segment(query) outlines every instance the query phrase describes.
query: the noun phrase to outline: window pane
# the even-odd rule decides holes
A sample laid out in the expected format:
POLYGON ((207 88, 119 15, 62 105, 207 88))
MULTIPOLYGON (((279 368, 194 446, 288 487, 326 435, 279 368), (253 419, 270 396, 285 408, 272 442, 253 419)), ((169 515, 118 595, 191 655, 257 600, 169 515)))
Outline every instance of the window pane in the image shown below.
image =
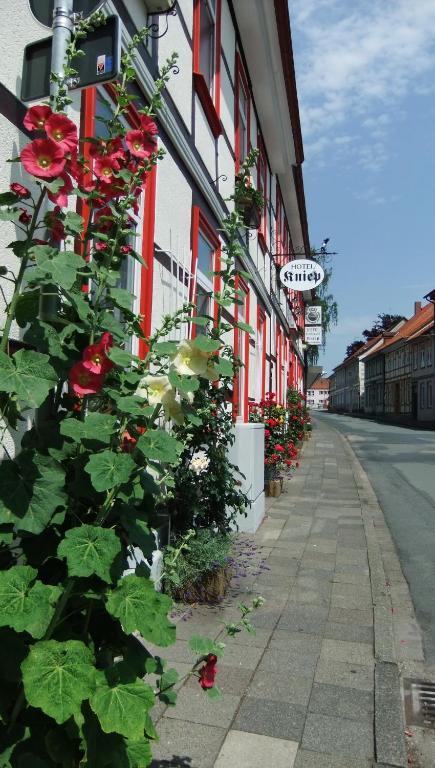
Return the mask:
MULTIPOLYGON (((210 297, 208 292, 199 284, 197 288, 196 305, 196 314, 199 316, 210 315, 210 297)), ((196 335, 203 335, 206 333, 206 329, 202 326, 196 325, 196 335)))
POLYGON ((200 70, 205 79, 209 90, 211 94, 213 93, 214 59, 215 35, 215 29, 214 20, 207 2, 201 3, 200 24, 200 70))
POLYGON ((213 247, 200 231, 198 239, 198 256, 197 269, 210 279, 212 279, 208 273, 213 272, 214 251, 213 247))
POLYGON ((247 129, 248 103, 248 99, 243 86, 243 83, 239 79, 239 148, 240 160, 242 163, 248 153, 248 134, 247 129))

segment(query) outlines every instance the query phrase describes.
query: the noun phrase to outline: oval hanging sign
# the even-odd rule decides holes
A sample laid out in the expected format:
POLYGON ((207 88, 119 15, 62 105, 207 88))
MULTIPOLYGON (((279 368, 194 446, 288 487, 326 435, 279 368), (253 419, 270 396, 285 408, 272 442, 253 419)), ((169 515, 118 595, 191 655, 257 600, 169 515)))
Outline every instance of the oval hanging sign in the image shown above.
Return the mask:
POLYGON ((317 262, 305 259, 295 259, 282 267, 280 271, 280 279, 283 286, 295 291, 305 291, 310 290, 318 286, 324 280, 324 270, 317 262))

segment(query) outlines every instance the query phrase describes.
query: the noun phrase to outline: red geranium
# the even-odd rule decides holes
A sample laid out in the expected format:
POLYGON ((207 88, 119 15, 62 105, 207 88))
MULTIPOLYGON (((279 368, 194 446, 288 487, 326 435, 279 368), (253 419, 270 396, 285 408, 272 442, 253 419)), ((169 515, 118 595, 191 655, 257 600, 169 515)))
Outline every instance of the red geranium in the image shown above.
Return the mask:
POLYGON ((208 654, 206 662, 203 667, 199 671, 199 683, 203 689, 210 689, 214 687, 217 670, 217 656, 213 654, 208 654))
POLYGON ((100 391, 104 383, 104 374, 96 374, 84 365, 83 361, 76 362, 70 370, 68 379, 72 392, 76 395, 82 397, 86 395, 96 394, 100 391))
POLYGON ((86 347, 83 353, 83 366, 94 374, 97 375, 104 375, 114 366, 107 356, 107 352, 113 344, 113 338, 111 334, 106 332, 102 336, 99 342, 86 347))
POLYGON ((48 198, 54 203, 60 207, 66 207, 68 203, 68 196, 73 190, 73 185, 70 177, 65 171, 60 174, 63 184, 56 193, 48 192, 48 198))
POLYGON ((156 149, 157 142, 155 137, 149 133, 145 133, 141 130, 134 130, 127 132, 125 138, 127 146, 133 156, 140 158, 149 158, 156 149))
POLYGON ((52 178, 59 175, 63 171, 66 161, 61 147, 50 139, 36 139, 30 143, 22 150, 20 158, 25 170, 29 173, 37 177, 44 178, 52 178))
POLYGON ((77 147, 78 142, 77 127, 69 118, 61 114, 52 114, 45 123, 45 129, 49 138, 58 144, 64 152, 73 152, 77 147))
POLYGON ((23 199, 25 199, 30 198, 31 194, 29 190, 25 187, 19 183, 10 183, 10 190, 19 197, 23 199))
POLYGON ((53 114, 50 106, 40 105, 29 107, 23 121, 23 124, 25 128, 30 131, 37 130, 44 130, 46 122, 51 116, 53 114))

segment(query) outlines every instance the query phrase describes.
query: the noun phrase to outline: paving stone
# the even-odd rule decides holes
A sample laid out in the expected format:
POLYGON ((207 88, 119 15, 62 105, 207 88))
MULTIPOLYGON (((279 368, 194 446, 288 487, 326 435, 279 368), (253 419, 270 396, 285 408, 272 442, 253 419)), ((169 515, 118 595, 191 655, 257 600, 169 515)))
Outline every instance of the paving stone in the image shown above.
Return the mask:
POLYGON ((328 621, 331 622, 346 624, 353 624, 363 626, 373 626, 373 610, 369 609, 359 610, 331 607, 328 616, 328 621))
POLYGON ((320 634, 325 624, 329 609, 325 606, 309 605, 296 605, 283 611, 276 629, 281 630, 288 630, 294 632, 305 632, 315 634, 320 634))
POLYGON ((360 565, 367 566, 367 553, 365 549, 359 549, 339 547, 337 548, 336 559, 337 564, 345 564, 360 565))
POLYGON ((247 694, 251 698, 255 697, 291 703, 303 707, 307 707, 311 692, 313 680, 312 674, 308 676, 295 674, 294 670, 289 666, 285 672, 284 669, 277 673, 259 670, 255 674, 251 681, 247 694))
POLYGON ((267 735, 278 738, 299 741, 301 737, 305 719, 306 709, 289 703, 250 697, 246 697, 242 703, 233 725, 234 729, 267 735))
POLYGON ((263 648, 258 648, 254 646, 238 644, 236 642, 234 645, 228 644, 225 649, 224 658, 226 666, 237 667, 235 668, 241 667, 250 670, 255 670, 263 654, 263 648))
POLYGON ((320 657, 321 660, 333 660, 370 666, 374 666, 374 659, 372 646, 368 644, 359 642, 350 642, 341 640, 329 639, 325 639, 322 643, 320 657))
POLYGON ((332 622, 327 622, 323 633, 325 638, 355 642, 359 642, 371 644, 373 648, 373 628, 368 626, 362 626, 354 624, 347 624, 332 622))
POLYGON ((271 637, 269 645, 270 649, 276 648, 290 650, 294 652, 305 652, 311 654, 315 654, 319 655, 322 641, 322 636, 318 635, 299 632, 288 632, 280 630, 276 630, 271 637))
POLYGON ((159 742, 153 743, 152 750, 154 758, 150 768, 213 768, 227 731, 222 728, 200 725, 181 720, 162 718, 159 723, 159 742))
POLYGON ((307 540, 307 547, 306 551, 308 555, 313 549, 320 553, 325 554, 329 554, 334 555, 336 551, 337 545, 336 539, 325 539, 318 537, 311 537, 307 540))
POLYGON ((177 699, 177 703, 175 707, 168 707, 165 714, 165 718, 172 718, 184 720, 191 722, 226 728, 229 728, 240 702, 240 696, 226 693, 219 701, 210 700, 197 682, 196 689, 190 685, 185 686, 178 692, 177 699))
POLYGON ((336 568, 333 575, 333 581, 336 583, 345 583, 357 585, 370 585, 370 579, 368 569, 353 568, 352 570, 344 571, 346 572, 341 571, 336 568))
MULTIPOLYGON (((232 694, 239 697, 243 695, 247 689, 250 683, 254 670, 241 667, 231 667, 219 661, 217 668, 218 669, 217 684, 222 693, 227 694, 232 694)), ((184 685, 198 691, 199 686, 197 676, 191 676, 184 685)), ((218 701, 216 706, 219 706, 218 701)), ((223 660, 226 659, 224 655, 223 660)))
POLYGON ((283 649, 273 648, 265 651, 258 668, 261 671, 268 671, 278 673, 284 670, 288 670, 296 674, 300 674, 313 677, 318 658, 318 653, 310 653, 288 649, 283 649))
POLYGON ((358 721, 362 720, 371 723, 373 722, 374 703, 374 697, 372 691, 360 691, 356 692, 355 689, 347 688, 326 684, 315 683, 312 690, 309 705, 309 711, 321 714, 326 714, 335 717, 354 719, 358 721))
POLYGON ((336 685, 368 691, 373 690, 374 682, 373 667, 336 661, 330 659, 326 660, 323 659, 318 662, 314 678, 315 682, 336 685))
POLYGON ((337 756, 328 755, 324 753, 310 751, 303 749, 298 752, 293 768, 372 768, 372 760, 369 761, 352 758, 351 767, 349 764, 349 759, 337 756))
POLYGON ((232 730, 228 733, 215 764, 215 768, 264 768, 269 765, 275 768, 293 768, 298 746, 297 742, 241 731, 232 730))
POLYGON ((308 713, 302 740, 302 747, 305 749, 332 754, 346 755, 350 758, 371 758, 374 753, 373 727, 371 723, 357 722, 347 719, 308 713))
POLYGON ((228 637, 226 630, 222 630, 221 634, 217 638, 220 642, 224 642, 226 646, 226 650, 224 653, 223 661, 226 662, 227 649, 234 646, 239 646, 241 642, 245 646, 255 646, 264 649, 268 644, 272 634, 272 628, 268 629, 256 629, 255 634, 247 632, 239 633, 233 637, 228 637))

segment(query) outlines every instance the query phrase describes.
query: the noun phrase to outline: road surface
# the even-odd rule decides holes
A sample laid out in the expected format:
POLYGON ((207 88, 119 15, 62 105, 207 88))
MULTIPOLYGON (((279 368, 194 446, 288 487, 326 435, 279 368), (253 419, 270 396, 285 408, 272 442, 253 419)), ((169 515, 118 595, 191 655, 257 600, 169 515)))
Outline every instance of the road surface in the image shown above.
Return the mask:
POLYGON ((411 429, 333 414, 312 412, 314 422, 318 419, 336 429, 346 436, 368 475, 383 511, 397 550, 405 577, 408 582, 417 618, 421 627, 427 664, 435 665, 435 432, 411 429))

